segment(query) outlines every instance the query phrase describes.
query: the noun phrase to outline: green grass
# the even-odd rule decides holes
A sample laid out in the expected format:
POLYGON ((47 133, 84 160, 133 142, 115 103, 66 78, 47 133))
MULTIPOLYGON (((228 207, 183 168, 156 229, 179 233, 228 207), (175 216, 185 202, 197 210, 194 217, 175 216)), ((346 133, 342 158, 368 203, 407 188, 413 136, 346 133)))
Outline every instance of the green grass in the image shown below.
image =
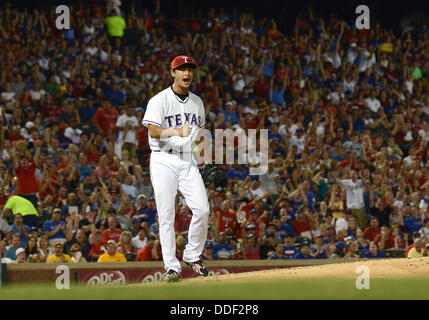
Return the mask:
POLYGON ((283 300, 322 299, 333 300, 344 299, 348 300, 373 299, 410 299, 414 300, 423 299, 429 299, 429 279, 408 278, 395 280, 389 279, 371 279, 369 290, 356 290, 354 279, 334 279, 293 280, 246 282, 224 282, 220 281, 195 283, 183 281, 176 284, 147 284, 140 286, 131 286, 92 288, 88 288, 81 286, 72 286, 70 290, 57 290, 54 285, 17 285, 0 288, 0 300, 9 299, 44 299, 51 300, 96 299, 107 300, 111 299, 120 300, 247 300, 283 300))

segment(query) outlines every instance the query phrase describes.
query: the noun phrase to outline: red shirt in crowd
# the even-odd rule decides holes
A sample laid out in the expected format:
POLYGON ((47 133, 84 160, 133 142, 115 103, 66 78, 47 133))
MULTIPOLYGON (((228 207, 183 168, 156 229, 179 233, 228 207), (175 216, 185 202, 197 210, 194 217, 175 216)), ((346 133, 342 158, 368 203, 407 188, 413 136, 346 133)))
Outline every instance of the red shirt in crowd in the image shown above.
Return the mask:
POLYGON ((244 251, 245 255, 248 260, 259 260, 260 258, 260 252, 259 248, 256 247, 252 248, 249 247, 244 251))
MULTIPOLYGON (((55 182, 55 176, 54 178, 51 174, 51 182, 47 183, 51 185, 52 189, 47 186, 46 190, 45 190, 42 192, 39 191, 39 197, 40 199, 44 199, 50 195, 54 195, 55 189, 56 191, 57 186, 55 182)), ((40 184, 40 179, 39 182, 40 184)))
POLYGON ((9 136, 10 143, 11 142, 22 140, 25 140, 25 136, 24 138, 20 133, 18 136, 16 136, 12 133, 10 133, 9 136))
POLYGON ((375 229, 371 228, 372 227, 369 227, 365 228, 363 233, 365 237, 368 241, 374 241, 374 240, 378 234, 379 234, 381 229, 379 227, 375 229))
POLYGON ((117 243, 119 243, 119 240, 122 233, 122 230, 118 228, 113 228, 115 229, 108 229, 103 231, 103 242, 104 244, 108 242, 106 241, 113 240, 117 243))
POLYGON ((255 82, 253 87, 254 91, 254 96, 256 97, 260 97, 264 98, 268 97, 269 90, 270 84, 267 80, 260 81, 259 80, 255 82))
POLYGON ((37 181, 35 176, 36 166, 34 161, 31 161, 28 167, 25 169, 20 165, 15 169, 15 173, 17 177, 18 181, 18 194, 33 194, 38 192, 38 186, 37 181))
POLYGON ((61 107, 54 103, 47 103, 43 105, 41 109, 41 112, 44 117, 57 117, 60 115, 61 111, 61 107))
MULTIPOLYGON (((224 232, 225 230, 225 226, 228 225, 232 226, 233 230, 235 230, 236 224, 236 215, 234 211, 224 212, 221 208, 217 208, 215 211, 215 219, 219 218, 218 232, 224 232)), ((216 225, 218 223, 217 220, 215 222, 216 225)))
POLYGON ((93 121, 93 122, 98 124, 101 128, 105 136, 109 136, 109 130, 115 130, 116 121, 118 117, 118 113, 113 109, 107 110, 105 108, 101 108, 99 109, 98 109, 94 116, 93 121))
POLYGON ((93 257, 93 255, 98 254, 96 255, 101 255, 105 253, 106 252, 105 250, 104 243, 102 242, 94 242, 92 245, 88 255, 90 256, 88 257, 93 257))
POLYGON ((95 151, 96 152, 86 152, 87 160, 88 163, 98 163, 99 159, 100 159, 100 155, 99 152, 95 151))
POLYGON ((161 250, 160 249, 158 245, 157 247, 158 259, 154 259, 152 256, 152 251, 147 245, 138 251, 136 258, 136 261, 153 261, 158 260, 156 261, 162 260, 161 250))
POLYGON ((137 148, 141 150, 142 149, 149 150, 148 136, 147 132, 147 128, 143 127, 138 131, 137 140, 138 144, 137 148))
MULTIPOLYGON (((384 246, 384 250, 390 249, 394 247, 395 247, 395 242, 393 237, 391 236, 385 240, 384 246)), ((378 244, 381 242, 381 234, 375 235, 374 242, 378 244)))
POLYGON ((181 217, 183 216, 179 213, 181 212, 177 212, 175 218, 175 231, 179 233, 185 232, 185 231, 189 230, 189 226, 192 218, 192 215, 188 215, 187 213, 186 217, 181 217))
POLYGON ((298 236, 303 232, 310 231, 310 226, 308 222, 304 220, 300 220, 294 219, 291 224, 295 231, 298 236))

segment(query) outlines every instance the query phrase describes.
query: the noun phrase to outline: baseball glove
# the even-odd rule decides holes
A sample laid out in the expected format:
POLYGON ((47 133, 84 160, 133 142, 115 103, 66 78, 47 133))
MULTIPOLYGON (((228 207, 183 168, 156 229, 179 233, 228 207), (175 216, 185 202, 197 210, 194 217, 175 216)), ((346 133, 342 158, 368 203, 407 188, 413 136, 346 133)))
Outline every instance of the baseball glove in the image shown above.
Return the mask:
POLYGON ((207 164, 199 168, 202 177, 205 184, 208 184, 212 182, 216 176, 217 174, 217 166, 214 164, 207 164))

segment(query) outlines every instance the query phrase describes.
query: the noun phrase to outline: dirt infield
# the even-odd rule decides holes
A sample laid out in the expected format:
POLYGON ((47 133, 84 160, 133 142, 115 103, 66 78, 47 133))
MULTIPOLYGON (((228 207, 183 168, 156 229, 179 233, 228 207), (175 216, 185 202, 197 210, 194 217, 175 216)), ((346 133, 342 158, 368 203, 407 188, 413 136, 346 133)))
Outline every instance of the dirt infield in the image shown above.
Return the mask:
POLYGON ((369 260, 354 262, 344 262, 336 264, 300 267, 241 273, 223 275, 205 278, 200 278, 186 279, 185 282, 212 281, 260 281, 288 279, 335 278, 344 278, 342 279, 356 278, 357 274, 355 269, 359 266, 364 265, 369 268, 371 278, 381 278, 398 279, 403 278, 429 276, 429 257, 424 258, 408 259, 391 259, 369 260))

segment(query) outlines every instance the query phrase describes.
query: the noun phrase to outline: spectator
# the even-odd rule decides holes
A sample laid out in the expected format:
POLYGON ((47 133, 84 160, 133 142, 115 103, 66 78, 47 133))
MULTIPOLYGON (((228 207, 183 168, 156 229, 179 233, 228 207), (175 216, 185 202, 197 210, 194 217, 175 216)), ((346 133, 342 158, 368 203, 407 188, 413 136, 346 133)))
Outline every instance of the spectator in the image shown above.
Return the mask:
POLYGON ((344 257, 344 258, 351 259, 356 259, 360 258, 358 247, 359 248, 358 242, 349 240, 346 244, 348 245, 348 249, 344 257))
POLYGON ((374 241, 375 237, 380 233, 381 229, 379 226, 379 223, 378 218, 373 216, 370 220, 370 225, 366 228, 364 229, 363 234, 368 241, 374 241))
POLYGON ((124 195, 122 199, 121 200, 121 204, 119 208, 118 209, 118 214, 116 217, 116 219, 119 224, 120 228, 124 231, 131 231, 133 228, 133 223, 131 217, 130 217, 133 213, 133 209, 132 207, 130 198, 124 195))
POLYGON ((113 38, 116 37, 122 38, 124 35, 124 30, 126 27, 126 23, 124 19, 120 16, 119 15, 112 12, 112 15, 106 17, 104 21, 107 27, 107 32, 109 36, 113 38))
POLYGON ((308 222, 307 222, 303 213, 300 209, 299 211, 296 212, 296 216, 295 220, 292 221, 292 226, 294 229, 297 236, 302 236, 310 231, 310 226, 308 222))
POLYGON ((380 250, 382 251, 394 248, 395 246, 395 239, 391 233, 391 229, 387 226, 382 226, 379 234, 374 238, 374 242, 378 244, 380 250))
MULTIPOLYGON (((341 230, 348 230, 349 228, 349 223, 351 219, 353 219, 352 215, 352 211, 349 209, 345 209, 342 217, 336 220, 335 225, 336 226, 335 229, 337 233, 341 230)), ((357 219, 354 218, 356 222, 357 219)))
POLYGON ((345 243, 341 241, 340 241, 336 243, 335 247, 335 251, 329 257, 329 259, 338 259, 343 258, 345 257, 348 250, 348 245, 345 243))
POLYGON ((75 118, 71 118, 70 121, 70 125, 66 128, 64 133, 64 137, 68 138, 73 144, 79 145, 81 141, 81 136, 83 132, 79 127, 78 129, 78 120, 75 118))
POLYGON ((89 261, 92 262, 96 262, 101 255, 103 255, 106 251, 105 243, 103 240, 103 235, 101 231, 102 230, 97 229, 90 235, 89 240, 90 245, 91 243, 91 248, 89 252, 89 261))
POLYGON ((30 237, 29 233, 30 233, 31 228, 23 224, 23 218, 22 214, 18 212, 19 213, 16 213, 14 218, 14 222, 11 226, 13 235, 19 235, 21 240, 20 245, 20 247, 25 248, 27 245, 27 241, 30 237))
POLYGON ((380 198, 376 200, 375 204, 371 209, 371 215, 377 217, 378 221, 379 221, 380 225, 384 225, 389 226, 390 222, 390 215, 393 211, 393 207, 389 204, 385 204, 385 200, 384 202, 383 199, 380 198))
POLYGON ((423 245, 423 243, 421 239, 417 238, 415 239, 414 240, 414 247, 410 249, 407 255, 407 258, 417 258, 425 256, 427 256, 427 249, 428 245, 423 245))
POLYGON ((122 229, 118 228, 117 218, 112 216, 108 218, 108 229, 107 229, 102 232, 103 236, 103 241, 106 245, 109 240, 113 240, 115 243, 119 243, 120 237, 122 233, 122 229))
POLYGON ((107 251, 98 258, 97 262, 101 263, 110 262, 125 262, 127 261, 126 257, 122 254, 117 252, 117 246, 115 241, 113 240, 108 240, 106 245, 107 251))
POLYGON ((74 236, 72 232, 68 232, 67 240, 64 244, 64 248, 66 253, 68 253, 72 255, 71 251, 73 246, 75 245, 79 246, 79 250, 83 259, 88 260, 89 258, 89 253, 91 249, 91 246, 88 241, 87 238, 86 234, 83 229, 78 229, 75 235, 74 236), (73 236, 70 238, 69 234, 73 236))
POLYGON ((176 257, 180 260, 182 260, 184 251, 186 246, 186 242, 185 237, 179 234, 179 235, 176 236, 176 257))
MULTIPOLYGON (((420 232, 421 238, 423 242, 429 243, 429 218, 424 218, 423 221, 423 228, 421 228, 419 232, 420 232)), ((0 223, 1 225, 1 220, 0 223)))
POLYGON ((243 259, 246 260, 256 260, 260 259, 260 252, 257 238, 256 237, 252 235, 250 235, 246 236, 248 237, 244 252, 243 253, 243 259))
POLYGON ((276 237, 279 237, 283 243, 285 239, 285 237, 288 233, 294 237, 296 237, 296 234, 292 226, 286 223, 281 221, 280 218, 276 217, 273 217, 272 219, 272 223, 273 223, 276 229, 275 233, 276 237))
POLYGON ((22 264, 23 263, 27 263, 26 256, 26 250, 23 248, 18 248, 16 251, 16 263, 22 264))
POLYGON ((38 262, 37 260, 37 256, 38 252, 37 245, 38 238, 33 236, 30 236, 27 242, 26 249, 25 247, 26 256, 28 260, 28 262, 38 262))
POLYGON ((42 235, 39 240, 37 256, 32 259, 32 262, 42 262, 40 263, 46 262, 48 257, 52 255, 53 253, 52 247, 49 244, 49 240, 47 236, 46 235, 42 235))
POLYGON ((213 244, 209 242, 210 243, 206 243, 201 257, 203 260, 208 261, 214 260, 213 253, 213 244))
MULTIPOLYGON (((186 205, 182 205, 176 214, 175 219, 175 227, 176 235, 179 234, 184 235, 186 236, 189 229, 190 221, 191 223, 192 215, 190 209, 186 205)), ((224 229, 224 225, 222 225, 222 232, 224 229)), ((216 229, 219 230, 220 226, 216 229)), ((216 210, 215 213, 216 215, 216 210)))
POLYGON ((118 149, 128 151, 131 158, 136 157, 137 135, 137 131, 139 128, 139 124, 137 119, 134 115, 134 110, 130 104, 126 109, 126 113, 118 117, 116 123, 116 127, 119 132, 118 141, 121 147, 118 149))
POLYGON ((228 238, 228 243, 233 249, 233 255, 232 259, 235 260, 242 260, 243 258, 243 251, 241 245, 241 244, 237 239, 237 238, 233 236, 228 238))
POLYGON ((288 259, 293 259, 296 253, 297 253, 297 249, 295 245, 294 244, 294 238, 292 234, 287 234, 285 235, 284 250, 284 255, 288 257, 288 259))
POLYGON ((146 246, 139 250, 137 254, 136 261, 158 261, 162 260, 161 250, 160 249, 159 244, 159 240, 157 240, 154 234, 149 234, 147 237, 147 242, 146 246))
POLYGON ((266 230, 265 229, 265 234, 262 239, 262 240, 266 240, 269 237, 273 237, 276 243, 281 242, 283 243, 282 239, 278 234, 276 227, 274 223, 269 223, 266 230))
POLYGON ((110 136, 113 133, 115 133, 115 127, 118 116, 117 111, 112 108, 112 104, 109 100, 104 100, 102 108, 98 109, 94 116, 93 121, 94 124, 98 130, 98 132, 106 137, 110 136))
POLYGON ((217 233, 224 232, 225 230, 225 226, 228 225, 235 225, 236 221, 236 216, 235 211, 231 208, 230 201, 225 199, 222 203, 221 207, 219 207, 214 210, 215 218, 215 234, 217 233))
POLYGON ((277 242, 275 249, 276 247, 274 254, 269 257, 268 260, 275 260, 288 259, 288 257, 284 255, 284 247, 283 243, 279 242, 278 244, 277 242))
POLYGON ((384 254, 383 253, 379 251, 378 244, 373 241, 370 242, 369 250, 363 254, 363 258, 384 258, 384 254))
POLYGON ((4 239, 7 241, 9 240, 13 233, 11 225, 8 224, 7 221, 0 217, 0 239, 4 239))
POLYGON ((6 249, 6 245, 5 241, 0 241, 0 252, 2 259, 1 257, 0 263, 5 264, 11 263, 12 261, 12 259, 5 257, 6 249))
POLYGON ((276 242, 275 244, 275 239, 273 235, 268 235, 264 241, 262 243, 260 247, 260 259, 264 259, 262 260, 268 259, 273 253, 274 255, 275 248, 276 242))
POLYGON ((16 260, 16 252, 20 246, 21 239, 19 235, 14 235, 12 238, 11 244, 4 254, 4 257, 14 261, 16 260))
POLYGON ((117 252, 123 254, 127 259, 127 261, 135 261, 137 252, 133 244, 132 240, 132 236, 131 232, 127 231, 123 231, 125 232, 122 232, 120 238, 117 248, 117 252))
POLYGON ((136 236, 132 238, 132 243, 136 251, 139 252, 142 248, 146 246, 147 242, 146 231, 143 227, 140 227, 138 231, 136 236))
MULTIPOLYGON (((144 195, 145 199, 149 199, 154 197, 154 191, 151 183, 149 174, 146 172, 142 172, 142 176, 140 181, 137 177, 136 189, 137 187, 137 191, 136 193, 140 195, 138 196, 144 195)), ((139 176, 137 170, 135 176, 139 176)))
POLYGON ((364 209, 365 205, 363 197, 364 189, 364 185, 361 179, 358 179, 358 173, 353 169, 350 173, 350 179, 343 179, 338 181, 341 185, 345 187, 347 194, 347 209, 352 210, 352 215, 357 218, 360 229, 364 229, 367 225, 367 221, 368 219, 364 209))
POLYGON ((63 249, 63 241, 59 240, 54 240, 53 245, 53 254, 52 254, 47 258, 46 262, 49 263, 53 263, 57 262, 68 263, 72 262, 70 256, 66 254, 64 254, 63 249))
POLYGON ((364 234, 360 229, 357 232, 357 240, 356 240, 358 244, 358 250, 361 251, 368 251, 369 249, 369 243, 367 239, 365 239, 364 234))
POLYGON ((80 248, 79 244, 75 243, 70 249, 71 258, 71 262, 78 263, 82 263, 87 262, 86 258, 82 255, 81 246, 80 248))
POLYGON ((15 169, 15 173, 18 179, 18 194, 26 198, 33 203, 34 206, 37 207, 37 202, 35 196, 38 191, 38 187, 35 175, 36 167, 36 162, 38 162, 40 153, 40 144, 36 149, 36 154, 34 160, 32 159, 31 154, 24 144, 15 144, 11 151, 11 158, 13 162, 15 169))
POLYGON ((348 221, 347 236, 351 238, 351 240, 356 240, 357 238, 357 234, 360 229, 357 223, 357 219, 352 217, 348 221))
POLYGON ((3 216, 10 215, 10 212, 14 214, 19 213, 23 216, 23 224, 29 227, 38 227, 39 225, 38 217, 39 215, 37 211, 32 202, 21 196, 14 195, 9 197, 3 209, 3 216))
POLYGON ((233 258, 234 250, 232 246, 228 244, 226 240, 226 236, 225 232, 220 232, 218 238, 218 239, 213 246, 213 254, 214 260, 230 260, 233 258))
POLYGON ((156 221, 156 215, 157 213, 155 200, 154 198, 150 198, 148 199, 147 208, 141 212, 147 216, 144 219, 143 217, 145 223, 147 223, 149 227, 155 223, 156 221))
POLYGON ((310 255, 317 259, 327 259, 327 250, 323 247, 322 240, 323 240, 321 235, 317 235, 319 236, 314 237, 314 245, 310 248, 311 252, 310 255))
POLYGON ((65 221, 61 220, 62 216, 62 212, 60 208, 55 208, 52 212, 52 218, 44 223, 42 230, 49 240, 50 245, 53 246, 55 241, 60 241, 63 245, 66 241, 66 228, 65 221))
POLYGON ((399 220, 399 225, 404 226, 404 227, 406 231, 409 235, 413 234, 415 232, 419 232, 423 226, 423 221, 422 215, 423 217, 423 212, 419 212, 420 208, 416 206, 412 206, 410 210, 410 214, 411 213, 409 218, 404 218, 404 211, 401 210, 401 212, 399 220))
POLYGON ((310 253, 310 245, 308 241, 305 241, 301 243, 299 252, 294 255, 293 259, 314 259, 314 258, 310 253))

